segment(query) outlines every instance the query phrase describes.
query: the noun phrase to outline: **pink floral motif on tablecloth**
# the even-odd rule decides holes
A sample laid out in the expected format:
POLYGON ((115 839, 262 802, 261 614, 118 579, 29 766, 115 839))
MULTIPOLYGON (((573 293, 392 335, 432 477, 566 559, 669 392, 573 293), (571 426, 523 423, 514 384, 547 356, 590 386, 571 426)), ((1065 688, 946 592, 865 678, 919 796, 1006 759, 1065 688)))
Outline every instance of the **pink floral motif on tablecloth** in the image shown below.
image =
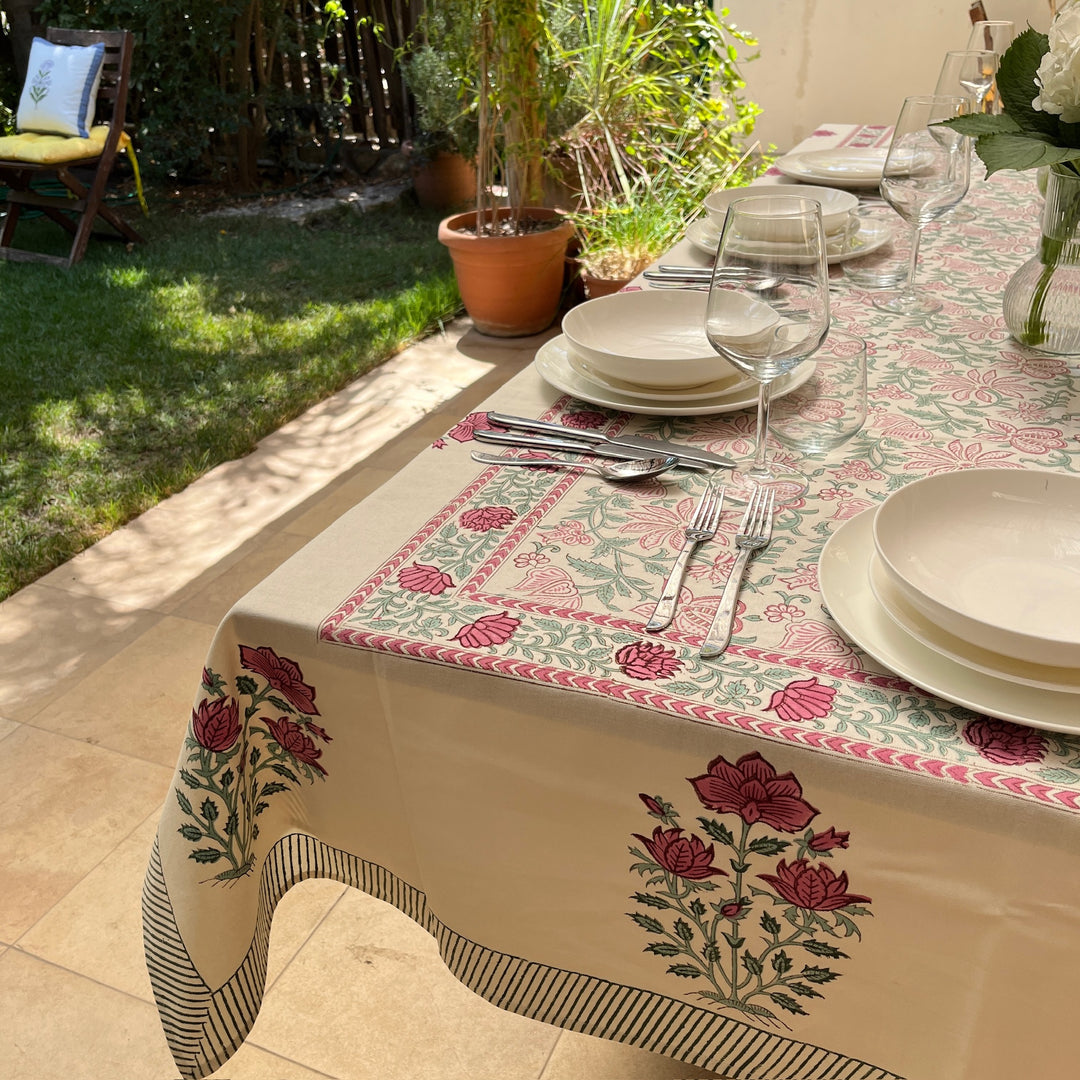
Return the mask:
POLYGON ((520 624, 520 620, 509 616, 507 612, 484 616, 460 628, 452 638, 466 648, 479 648, 502 644, 510 639, 520 624))
POLYGON ((414 592, 418 592, 436 596, 441 594, 448 589, 454 587, 454 583, 450 576, 436 567, 426 564, 413 563, 400 571, 397 579, 402 588, 414 592))
POLYGON ((645 681, 653 681, 670 677, 680 670, 682 665, 674 650, 666 648, 660 644, 641 641, 635 641, 624 646, 615 653, 615 660, 627 677, 645 681))
POLYGON ((884 474, 872 468, 866 460, 854 459, 844 463, 833 472, 838 479, 851 479, 866 482, 873 480, 879 481, 884 479, 884 474))
POLYGON ((805 615, 805 611, 793 605, 784 603, 766 605, 762 614, 767 621, 773 623, 779 623, 798 619, 805 615))
POLYGON ((767 707, 768 711, 775 711, 780 718, 791 722, 826 717, 831 712, 836 691, 834 687, 822 685, 815 676, 808 679, 791 681, 785 688, 774 692, 767 707))
POLYGON ((1001 467, 1020 468, 1020 464, 1011 460, 1008 451, 984 450, 982 442, 965 442, 956 438, 944 446, 937 445, 910 449, 907 455, 904 466, 906 470, 921 472, 930 475, 966 468, 1001 467))
POLYGON ((533 568, 543 566, 550 563, 550 558, 542 552, 536 551, 524 551, 515 555, 513 559, 513 565, 520 569, 533 568))
POLYGON ((627 512, 626 521, 618 530, 623 534, 637 536, 640 547, 649 550, 664 548, 677 551, 682 547, 686 526, 692 517, 698 500, 694 497, 682 498, 673 506, 648 504, 636 507, 627 512))
POLYGON ((985 404, 990 404, 998 400, 998 395, 1021 397, 1028 390, 1028 381, 1023 377, 1012 373, 1004 374, 994 369, 984 371, 970 371, 946 375, 935 380, 931 385, 931 390, 935 392, 946 393, 954 400, 960 402, 975 400, 985 404))
POLYGON ((779 646, 782 650, 808 659, 827 662, 830 667, 855 671, 860 669, 859 655, 848 642, 830 626, 816 620, 804 619, 788 627, 779 646))
POLYGON ((887 406, 870 405, 865 426, 879 430, 885 435, 908 442, 927 442, 932 440, 934 436, 932 431, 915 420, 905 415, 899 415, 889 410, 887 406))
POLYGON ((842 975, 835 962, 851 958, 832 942, 840 939, 848 949, 862 937, 856 919, 870 915, 870 898, 850 890, 847 871, 835 871, 827 864, 850 847, 850 832, 809 827, 818 810, 803 798, 802 786, 791 772, 782 774, 756 752, 731 764, 720 756, 711 762, 706 773, 689 781, 705 808, 720 816, 696 818, 703 836, 684 834, 675 805, 659 795, 638 794, 647 814, 658 822, 650 837, 635 831, 631 871, 644 879, 644 886, 630 897, 639 908, 628 916, 649 936, 645 951, 668 961, 667 973, 691 984, 690 994, 713 1007, 768 1025, 783 1024, 780 1016, 807 1016, 809 1005, 825 997, 825 988, 842 975), (724 871, 716 854, 727 847, 730 873, 724 871), (774 861, 794 845, 798 854, 774 861), (794 838, 774 835, 776 829, 794 838))
POLYGON ((967 722, 962 731, 963 738, 986 759, 1000 765, 1017 765, 1040 762, 1044 759, 1047 749, 1045 737, 1037 730, 996 718, 981 718, 967 722))
POLYGON ((459 516, 459 523, 465 528, 475 532, 483 532, 504 528, 518 517, 513 509, 506 506, 485 506, 468 509, 459 516))
POLYGON ((573 519, 558 523, 555 527, 542 530, 537 533, 538 537, 546 544, 559 543, 571 546, 587 546, 593 544, 593 538, 585 529, 584 523, 580 520, 573 519))
POLYGON ((505 428, 490 421, 486 412, 473 412, 466 416, 447 432, 447 437, 463 443, 473 440, 475 430, 486 430, 505 431, 505 428))
MULTIPOLYGON (((565 569, 555 565, 533 567, 514 587, 515 591, 531 600, 553 608, 571 611, 581 610, 582 599, 579 589, 565 569)), ((540 555, 545 561, 548 557, 540 555)))
POLYGON ((563 413, 560 422, 565 426, 578 429, 595 429, 603 427, 609 419, 605 414, 595 410, 578 410, 563 413))
POLYGON ((877 504, 873 500, 862 498, 850 498, 839 503, 833 516, 834 520, 841 521, 853 518, 877 504))
POLYGON ((1046 454, 1053 450, 1065 450, 1069 445, 1063 437, 1063 432, 1059 429, 1040 427, 1017 428, 999 421, 989 420, 987 426, 1001 434, 1002 438, 1018 451, 1025 454, 1038 455, 1046 454))
POLYGON ((255 844, 259 836, 258 818, 270 807, 274 795, 327 776, 315 738, 328 744, 332 738, 313 720, 315 689, 303 681, 303 673, 295 663, 266 646, 255 648, 239 645, 242 668, 260 677, 263 684, 245 672, 235 677, 236 698, 227 692, 225 679, 207 666, 202 673, 202 697, 194 708, 179 775, 182 786, 173 789, 184 821, 178 832, 194 846, 188 857, 201 865, 223 867, 206 880, 225 884, 251 874, 256 863, 255 844), (278 713, 276 719, 261 714, 268 706, 278 713))
POLYGON ((440 437, 434 440, 430 446, 434 449, 439 450, 443 449, 447 445, 445 439, 440 437))

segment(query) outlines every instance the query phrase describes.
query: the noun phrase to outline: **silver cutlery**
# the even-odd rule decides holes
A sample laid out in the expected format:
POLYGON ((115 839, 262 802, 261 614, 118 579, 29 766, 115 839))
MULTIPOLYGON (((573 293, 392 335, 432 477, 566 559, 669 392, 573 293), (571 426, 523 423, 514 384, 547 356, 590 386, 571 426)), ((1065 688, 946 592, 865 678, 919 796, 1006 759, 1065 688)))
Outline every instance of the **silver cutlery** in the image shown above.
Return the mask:
POLYGON ((681 587, 690 560, 698 545, 713 538, 716 534, 721 515, 725 490, 709 484, 701 497, 691 520, 684 530, 684 543, 665 582, 654 612, 645 626, 646 631, 654 632, 664 629, 673 620, 681 587))
POLYGON ((753 556, 765 548, 771 542, 775 496, 775 489, 757 487, 747 505, 735 537, 735 543, 738 554, 724 589, 719 607, 699 652, 700 658, 711 659, 721 655, 729 645, 737 598, 748 563, 753 556))
POLYGON ((623 482, 643 479, 658 475, 678 464, 677 459, 673 456, 618 461, 610 465, 551 458, 508 458, 497 455, 473 451, 470 456, 477 462, 502 466, 544 467, 549 465, 584 470, 595 474, 608 481, 623 482))
MULTIPOLYGON (((635 460, 663 456, 663 450, 650 452, 640 448, 597 442, 590 442, 582 439, 560 438, 552 436, 503 431, 475 430, 472 437, 480 442, 508 446, 569 452, 622 460, 635 460)), ((678 464, 687 468, 711 471, 715 466, 681 459, 678 464)))
POLYGON ((488 412, 488 420, 498 426, 589 443, 594 446, 615 447, 633 450, 636 457, 644 455, 652 457, 670 454, 676 456, 682 465, 693 468, 709 467, 716 468, 734 468, 735 464, 730 458, 686 444, 670 442, 645 436, 625 435, 610 436, 587 429, 575 428, 530 418, 514 416, 497 412, 488 412))

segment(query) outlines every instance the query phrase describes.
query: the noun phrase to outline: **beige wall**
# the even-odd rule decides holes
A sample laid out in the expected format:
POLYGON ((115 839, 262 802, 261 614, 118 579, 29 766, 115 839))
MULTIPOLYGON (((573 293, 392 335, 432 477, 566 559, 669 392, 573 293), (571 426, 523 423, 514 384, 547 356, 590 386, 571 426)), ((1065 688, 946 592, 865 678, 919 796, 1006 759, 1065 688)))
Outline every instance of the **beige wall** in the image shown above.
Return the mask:
MULTIPOLYGON (((945 51, 965 48, 971 28, 967 0, 905 0, 887 5, 865 0, 726 0, 734 22, 760 39, 760 57, 744 66, 748 97, 765 109, 756 129, 764 144, 773 143, 783 152, 824 122, 893 123, 906 94, 932 93, 945 51)), ((1048 0, 984 0, 989 18, 1014 20, 1019 32, 1029 24, 1045 33, 1052 15, 1048 0)))

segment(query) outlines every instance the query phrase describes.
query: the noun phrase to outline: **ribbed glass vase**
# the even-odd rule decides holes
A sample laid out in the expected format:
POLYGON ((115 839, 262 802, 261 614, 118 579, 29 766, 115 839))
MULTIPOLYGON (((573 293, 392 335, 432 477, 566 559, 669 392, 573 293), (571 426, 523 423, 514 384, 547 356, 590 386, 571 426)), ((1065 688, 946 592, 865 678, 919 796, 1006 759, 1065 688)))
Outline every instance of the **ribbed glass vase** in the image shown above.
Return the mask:
POLYGON ((1013 337, 1022 344, 1041 352, 1059 355, 1080 355, 1080 174, 1064 164, 1051 167, 1048 175, 1038 254, 1021 267, 1006 286, 1003 301, 1004 319, 1013 337))

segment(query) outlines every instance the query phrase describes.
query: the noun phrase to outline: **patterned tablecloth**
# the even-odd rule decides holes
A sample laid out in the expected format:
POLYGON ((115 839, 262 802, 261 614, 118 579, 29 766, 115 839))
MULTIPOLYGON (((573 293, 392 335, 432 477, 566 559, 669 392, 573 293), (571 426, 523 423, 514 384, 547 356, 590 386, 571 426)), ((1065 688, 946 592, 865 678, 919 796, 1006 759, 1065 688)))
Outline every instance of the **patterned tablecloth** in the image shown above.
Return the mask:
MULTIPOLYGON (((721 661, 701 662, 696 653, 731 566, 735 511, 693 561, 674 625, 657 636, 642 631, 704 480, 686 471, 625 488, 569 472, 484 468, 468 458, 482 413, 472 414, 242 600, 221 625, 204 669, 147 877, 144 904, 148 964, 168 1042, 184 1077, 204 1076, 230 1057, 253 1024, 262 994, 270 920, 279 896, 304 877, 331 876, 391 902, 434 934, 450 971, 492 1003, 550 1023, 649 1049, 742 1080, 992 1080, 1070 1072, 1076 1056, 1063 1032, 1080 957, 1080 738, 980 715, 919 690, 873 661, 841 634, 821 602, 817 560, 831 534, 913 478, 981 466, 1079 471, 1077 375, 1064 360, 1031 353, 1009 339, 999 311, 1005 281, 1036 247, 1038 203, 1032 176, 1008 174, 972 184, 973 222, 932 226, 924 238, 922 280, 943 299, 942 312, 918 323, 881 313, 841 279, 833 319, 870 343, 870 412, 864 433, 835 454, 808 462, 809 494, 778 515, 773 544, 755 561, 740 600, 732 645, 721 661)), ((559 395, 529 369, 484 406, 610 432, 633 430, 697 443, 738 456, 751 453, 753 410, 704 418, 625 416, 559 395)), ((881 141, 886 130, 832 127, 814 134, 807 147, 881 141)))

